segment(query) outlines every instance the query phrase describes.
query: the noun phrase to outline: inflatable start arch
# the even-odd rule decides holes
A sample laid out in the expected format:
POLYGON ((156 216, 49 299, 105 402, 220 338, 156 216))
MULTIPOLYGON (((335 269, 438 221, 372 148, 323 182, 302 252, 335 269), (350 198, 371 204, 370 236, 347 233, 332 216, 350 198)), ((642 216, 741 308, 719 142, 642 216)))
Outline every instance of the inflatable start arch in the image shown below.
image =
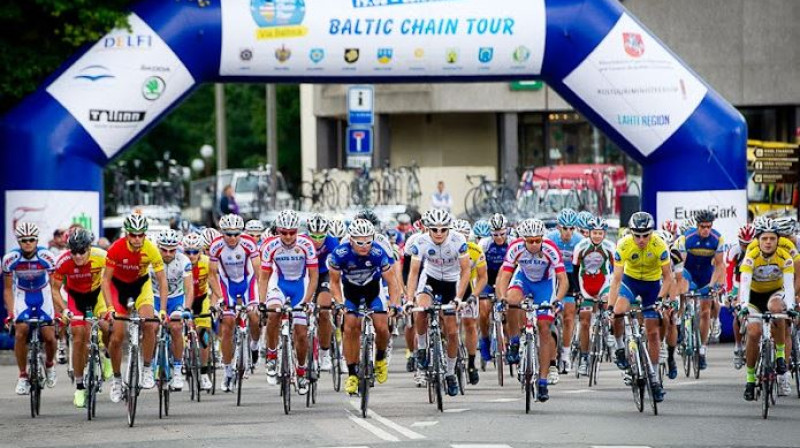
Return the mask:
POLYGON ((73 220, 99 231, 102 206, 102 168, 187 96, 201 82, 272 82, 355 83, 478 81, 525 79, 543 79, 644 167, 643 207, 660 218, 688 216, 696 209, 712 207, 720 212, 722 231, 729 231, 746 218, 746 126, 741 115, 673 54, 615 0, 224 0, 207 2, 204 8, 193 2, 145 0, 133 7, 129 30, 114 30, 63 66, 38 90, 1 119, 0 132, 5 248, 13 246, 13 224, 21 219, 38 222, 46 233, 73 220))

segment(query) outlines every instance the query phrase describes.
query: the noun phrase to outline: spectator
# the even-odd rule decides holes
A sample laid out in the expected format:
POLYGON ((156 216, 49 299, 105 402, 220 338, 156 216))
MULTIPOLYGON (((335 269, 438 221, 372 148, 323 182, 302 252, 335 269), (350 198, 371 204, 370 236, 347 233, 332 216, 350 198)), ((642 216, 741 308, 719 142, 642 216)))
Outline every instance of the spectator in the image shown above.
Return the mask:
POLYGON ((234 198, 233 189, 231 185, 226 185, 223 190, 223 194, 220 200, 220 212, 222 215, 229 214, 239 214, 239 208, 234 198))
POLYGON ((66 229, 56 229, 53 234, 53 239, 48 243, 48 248, 53 254, 56 258, 60 255, 67 250, 67 246, 68 232, 66 229))
POLYGON ((440 180, 437 185, 437 191, 432 194, 431 199, 431 207, 437 209, 443 209, 450 212, 452 207, 452 199, 449 193, 444 191, 444 182, 440 180))
POLYGON ((98 239, 97 246, 106 251, 111 244, 108 238, 104 237, 102 237, 98 239))

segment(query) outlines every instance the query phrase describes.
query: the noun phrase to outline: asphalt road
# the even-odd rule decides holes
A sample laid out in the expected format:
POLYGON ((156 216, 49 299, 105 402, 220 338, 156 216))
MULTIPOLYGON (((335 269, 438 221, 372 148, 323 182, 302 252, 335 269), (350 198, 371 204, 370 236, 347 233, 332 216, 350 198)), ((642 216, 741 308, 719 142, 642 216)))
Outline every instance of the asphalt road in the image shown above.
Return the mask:
POLYGON ((16 367, 0 366, 0 446, 49 447, 140 447, 144 446, 193 447, 243 447, 273 445, 284 447, 447 447, 459 448, 635 446, 658 447, 769 446, 800 447, 800 399, 795 395, 780 398, 767 421, 761 419, 759 404, 742 401, 744 371, 734 371, 730 361, 731 346, 723 345, 710 348, 710 365, 698 381, 682 377, 667 382, 667 399, 659 407, 659 416, 653 416, 648 407, 643 414, 635 409, 630 391, 623 384, 619 373, 612 364, 602 364, 598 387, 588 388, 585 379, 565 378, 550 390, 550 402, 536 404, 530 415, 525 415, 523 396, 517 384, 507 378, 505 388, 498 387, 494 370, 486 371, 477 386, 468 388, 466 396, 446 397, 444 414, 428 403, 425 389, 418 389, 405 371, 401 348, 396 350, 388 383, 373 388, 370 419, 357 417, 355 400, 333 391, 329 375, 324 373, 317 405, 306 409, 304 397, 294 396, 292 414, 284 415, 277 388, 267 385, 262 367, 246 383, 242 407, 236 407, 234 394, 204 395, 202 403, 192 403, 187 392, 173 394, 170 417, 159 420, 156 390, 142 392, 135 428, 127 428, 124 403, 112 404, 105 390, 99 402, 97 420, 86 422, 85 411, 75 409, 71 403, 73 390, 63 368, 59 368, 59 385, 44 391, 41 417, 30 419, 28 398, 15 396, 16 367))

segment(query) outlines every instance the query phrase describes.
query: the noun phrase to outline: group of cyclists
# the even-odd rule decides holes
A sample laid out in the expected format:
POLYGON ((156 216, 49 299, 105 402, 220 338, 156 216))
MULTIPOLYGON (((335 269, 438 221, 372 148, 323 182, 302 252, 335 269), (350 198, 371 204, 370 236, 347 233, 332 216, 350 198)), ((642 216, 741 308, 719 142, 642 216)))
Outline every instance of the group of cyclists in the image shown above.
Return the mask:
MULTIPOLYGON (((142 319, 158 318, 171 334, 173 372, 170 389, 183 389, 184 337, 182 321, 193 320, 202 341, 200 389, 212 389, 208 368, 210 334, 219 340, 223 392, 233 391, 236 312, 246 310, 251 364, 264 363, 268 384, 277 384, 281 310, 291 306, 296 392, 307 394, 308 326, 310 314, 317 315, 320 371, 332 369, 332 345, 341 343, 348 395, 358 394, 363 309, 370 310, 375 333, 374 378, 379 383, 387 382, 391 332, 401 320, 405 325, 407 369, 423 385, 430 358, 429 308, 441 305, 446 394, 453 396, 462 391, 455 373, 460 343, 466 347, 466 382, 477 385, 481 373, 500 356, 510 366, 520 365, 521 330, 528 319, 523 303, 534 304, 539 341, 536 399, 544 403, 560 376, 577 369, 577 375, 587 375, 592 322, 600 309, 607 331, 602 344, 612 353, 625 381, 630 381, 624 318, 631 308, 640 309, 647 346, 653 399, 658 403, 665 398, 664 383, 653 370, 665 361, 667 378, 677 378, 676 352, 688 335, 683 321, 688 295, 698 296, 699 332, 699 371, 707 368, 707 345, 720 334, 719 311, 726 304, 736 311, 734 367, 746 366, 745 400, 755 400, 756 372, 762 325, 747 316, 770 312, 796 316, 799 254, 796 247, 797 220, 759 217, 739 230, 738 243, 728 249, 714 225, 714 213, 704 210, 683 222, 665 221, 658 230, 650 213, 634 212, 618 242, 611 241, 606 219, 566 208, 557 214, 552 230, 540 219, 524 219, 514 225, 500 212, 471 224, 442 209, 431 209, 414 223, 406 213, 397 217, 398 225, 384 226, 372 210, 361 210, 350 223, 316 214, 302 223, 297 211, 283 210, 269 226, 231 214, 222 216, 216 229, 185 226, 148 235, 148 218, 136 212, 124 219, 124 234, 105 251, 94 246, 95 235, 78 225, 70 229, 66 252, 57 255, 39 245, 39 229, 34 223, 20 222, 15 229, 18 245, 3 257, 5 306, 15 330, 15 351, 19 372, 16 394, 30 394, 27 352, 30 319, 70 325, 76 408, 87 406, 83 374, 87 355, 87 316, 99 317, 103 345, 102 368, 113 403, 123 400, 122 361, 128 326, 122 319, 134 309, 142 319), (493 314, 502 313, 502 335, 492 337, 493 314)), ((792 347, 786 320, 774 321, 775 360, 781 394, 789 393, 786 354, 792 347)), ((159 323, 147 322, 141 335, 141 387, 154 388, 153 360, 159 323)), ((45 354, 46 386, 55 387, 58 341, 65 332, 51 324, 41 328, 45 354)))

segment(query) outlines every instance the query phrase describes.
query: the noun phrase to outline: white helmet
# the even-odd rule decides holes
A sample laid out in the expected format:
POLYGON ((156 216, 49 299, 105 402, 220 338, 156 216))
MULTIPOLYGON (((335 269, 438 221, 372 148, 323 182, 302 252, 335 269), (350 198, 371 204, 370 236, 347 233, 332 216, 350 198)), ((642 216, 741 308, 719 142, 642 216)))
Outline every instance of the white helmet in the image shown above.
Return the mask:
POLYGON ((145 216, 139 213, 132 213, 126 217, 123 223, 123 227, 126 233, 143 233, 147 232, 149 225, 147 220, 145 216))
POLYGON ((38 239, 39 235, 39 229, 37 225, 33 223, 27 222, 21 222, 16 225, 15 231, 16 239, 32 237, 38 239))
POLYGON ((157 235, 156 240, 158 247, 177 247, 181 240, 181 235, 178 231, 171 229, 167 229, 162 231, 157 235))
POLYGON ((203 243, 206 248, 210 246, 213 241, 217 238, 221 236, 221 233, 215 229, 210 227, 203 230, 202 233, 203 243))
POLYGON ((219 225, 220 230, 225 231, 233 230, 236 231, 242 231, 244 228, 244 222, 241 216, 234 214, 226 214, 220 218, 219 225))
POLYGON ((443 227, 448 228, 452 226, 452 215, 448 211, 441 209, 432 209, 427 212, 424 219, 427 227, 443 227))
POLYGON ((299 216, 295 211, 286 209, 280 212, 276 218, 275 223, 278 228, 289 229, 297 229, 299 226, 299 216))
POLYGON ((309 232, 315 234, 323 234, 327 233, 329 226, 329 221, 322 215, 317 213, 307 220, 306 226, 309 232))
POLYGON ((328 233, 332 236, 336 238, 342 238, 346 235, 347 231, 346 227, 343 221, 336 219, 332 219, 329 223, 328 233))
POLYGON ((523 221, 518 225, 517 230, 520 237, 528 237, 543 236, 546 229, 544 223, 540 220, 531 218, 523 221))
POLYGON ((247 221, 244 228, 246 232, 251 233, 260 233, 264 231, 265 227, 261 221, 257 219, 253 219, 247 221))
POLYGON ((405 213, 402 213, 397 216, 397 219, 398 223, 403 224, 409 224, 411 223, 411 219, 409 215, 405 213))
POLYGON ((668 231, 661 229, 660 230, 656 230, 655 233, 665 242, 667 246, 671 245, 673 241, 673 237, 671 233, 668 231))
POLYGON ((506 217, 501 213, 495 213, 488 221, 489 225, 492 230, 502 230, 508 228, 508 221, 506 217))
POLYGON ((453 224, 453 230, 466 236, 469 236, 472 230, 469 221, 462 219, 456 219, 453 224))
POLYGON ((196 249, 198 250, 202 248, 203 244, 203 237, 196 233, 189 233, 183 237, 182 242, 184 249, 196 249))
POLYGON ((373 224, 369 221, 365 219, 355 219, 350 225, 348 231, 351 237, 357 237, 374 236, 375 232, 375 228, 373 224))

